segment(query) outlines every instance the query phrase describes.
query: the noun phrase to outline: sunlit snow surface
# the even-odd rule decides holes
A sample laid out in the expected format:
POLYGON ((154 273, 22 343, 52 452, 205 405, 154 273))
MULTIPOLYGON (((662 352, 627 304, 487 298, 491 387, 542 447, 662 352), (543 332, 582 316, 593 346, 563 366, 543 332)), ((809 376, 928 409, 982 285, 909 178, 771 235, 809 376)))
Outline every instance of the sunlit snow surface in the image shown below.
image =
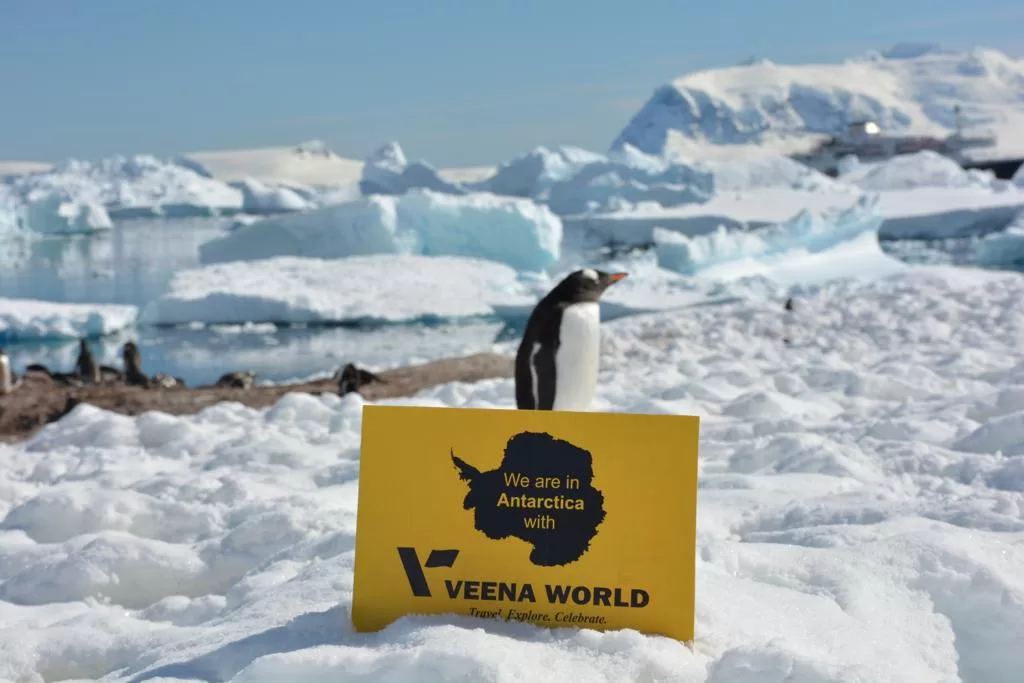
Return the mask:
MULTIPOLYGON (((937 267, 866 283, 842 282, 798 300, 788 320, 777 301, 744 301, 622 319, 605 324, 603 368, 595 410, 700 414, 701 430, 696 639, 692 650, 677 642, 631 632, 558 631, 443 617, 406 619, 375 635, 353 634, 350 623, 361 399, 290 394, 265 412, 226 402, 190 417, 119 416, 82 405, 25 444, 0 448, 0 678, 21 681, 75 679, 152 680, 158 677, 218 681, 790 681, 959 681, 1011 683, 1024 666, 1024 409, 1024 280, 1017 276, 937 267)), ((511 380, 440 386, 398 403, 511 408, 511 380)))

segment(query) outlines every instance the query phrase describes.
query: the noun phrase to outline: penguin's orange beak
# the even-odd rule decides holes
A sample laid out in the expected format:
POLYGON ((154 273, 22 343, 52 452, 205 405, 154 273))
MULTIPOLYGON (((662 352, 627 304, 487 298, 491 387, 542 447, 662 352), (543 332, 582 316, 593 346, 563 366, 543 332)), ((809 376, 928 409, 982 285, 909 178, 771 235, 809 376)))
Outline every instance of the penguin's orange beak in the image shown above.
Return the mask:
POLYGON ((608 279, 610 284, 615 283, 627 277, 629 273, 623 272, 616 272, 618 273, 613 273, 609 275, 608 279))

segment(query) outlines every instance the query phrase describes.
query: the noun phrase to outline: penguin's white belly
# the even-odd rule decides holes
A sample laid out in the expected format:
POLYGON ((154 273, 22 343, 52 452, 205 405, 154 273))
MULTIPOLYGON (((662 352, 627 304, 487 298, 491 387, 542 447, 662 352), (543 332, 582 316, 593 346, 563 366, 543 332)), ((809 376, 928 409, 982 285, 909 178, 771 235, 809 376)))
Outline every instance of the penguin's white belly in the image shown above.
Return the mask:
POLYGON ((13 389, 13 379, 10 367, 8 356, 4 355, 0 357, 0 393, 7 394, 13 389))
POLYGON ((555 355, 556 376, 553 409, 558 410, 583 411, 588 410, 595 393, 599 364, 600 340, 600 316, 597 302, 571 305, 564 309, 559 336, 560 343, 555 355))

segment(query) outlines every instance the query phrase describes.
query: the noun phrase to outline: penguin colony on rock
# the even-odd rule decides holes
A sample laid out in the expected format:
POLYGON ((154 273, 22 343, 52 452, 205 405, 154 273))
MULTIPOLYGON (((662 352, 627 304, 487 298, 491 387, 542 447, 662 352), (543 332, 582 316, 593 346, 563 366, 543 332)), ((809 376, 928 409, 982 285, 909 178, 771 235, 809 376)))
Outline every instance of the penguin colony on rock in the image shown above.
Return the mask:
MULTIPOLYGON (((141 354, 135 341, 127 341, 122 348, 123 370, 110 366, 97 364, 85 338, 79 340, 79 353, 73 370, 69 373, 55 372, 41 364, 27 365, 24 375, 35 374, 42 375, 55 384, 66 386, 107 385, 120 384, 147 389, 187 388, 183 379, 163 373, 157 373, 151 377, 143 373, 141 354)), ((349 362, 332 376, 338 384, 340 396, 356 391, 361 387, 373 383, 387 383, 382 378, 349 362)), ((223 374, 212 386, 223 388, 250 389, 255 383, 256 373, 251 371, 237 371, 223 374)), ((0 395, 9 394, 22 384, 22 380, 11 369, 10 361, 4 350, 0 348, 0 395)))

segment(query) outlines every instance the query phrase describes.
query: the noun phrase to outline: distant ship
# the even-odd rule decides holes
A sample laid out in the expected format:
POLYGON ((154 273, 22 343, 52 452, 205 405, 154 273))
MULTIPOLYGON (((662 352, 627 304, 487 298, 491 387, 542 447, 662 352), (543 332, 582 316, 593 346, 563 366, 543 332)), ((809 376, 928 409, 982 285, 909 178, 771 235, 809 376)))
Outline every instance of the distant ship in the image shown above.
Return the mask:
POLYGON ((962 167, 992 170, 998 179, 1011 179, 1023 162, 1022 158, 994 160, 971 160, 963 154, 965 149, 992 148, 997 145, 997 137, 990 135, 964 135, 963 130, 963 119, 958 106, 955 111, 956 121, 956 131, 945 137, 914 135, 884 134, 877 122, 869 119, 853 121, 849 124, 844 134, 831 137, 815 145, 810 151, 789 156, 834 178, 837 174, 840 161, 848 155, 853 155, 863 162, 869 163, 881 161, 896 156, 930 150, 954 160, 962 167))

